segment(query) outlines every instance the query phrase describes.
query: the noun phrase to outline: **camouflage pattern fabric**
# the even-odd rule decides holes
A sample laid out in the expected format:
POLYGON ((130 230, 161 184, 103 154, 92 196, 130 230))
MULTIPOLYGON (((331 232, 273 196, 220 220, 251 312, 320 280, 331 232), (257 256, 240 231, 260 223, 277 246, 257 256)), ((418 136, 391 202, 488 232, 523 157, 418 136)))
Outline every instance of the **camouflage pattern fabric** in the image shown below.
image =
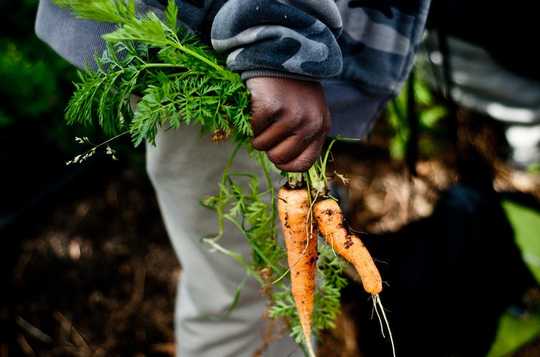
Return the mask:
POLYGON ((375 94, 397 93, 408 76, 414 62, 414 56, 421 40, 428 12, 430 1, 426 0, 401 1, 397 0, 338 0, 337 5, 341 13, 344 25, 344 31, 338 42, 343 53, 343 70, 339 78, 356 82, 365 89, 375 94))
MULTIPOLYGON (((182 21, 196 31, 204 32, 210 28, 212 46, 218 51, 227 54, 228 68, 242 73, 243 78, 265 75, 299 77, 317 79, 336 78, 357 83, 373 94, 396 94, 409 73, 414 61, 414 56, 424 28, 430 1, 426 0, 268 0, 231 0, 227 1, 205 0, 179 0, 182 21)), ((143 0, 149 5, 163 7, 166 0, 143 0)))
MULTIPOLYGON (((413 65, 415 53, 423 32, 430 0, 219 0, 177 0, 180 10, 180 20, 193 30, 197 32, 218 51, 226 54, 229 68, 242 74, 244 79, 257 76, 278 76, 317 80, 326 79, 336 79, 352 83, 371 95, 386 97, 397 94, 413 65)), ((40 0, 36 26, 37 35, 69 61, 79 67, 91 66, 95 55, 104 48, 100 36, 113 28, 107 24, 98 24, 73 18, 67 11, 59 9, 48 0, 40 0)), ((167 0, 137 0, 140 11, 161 11, 167 0)))

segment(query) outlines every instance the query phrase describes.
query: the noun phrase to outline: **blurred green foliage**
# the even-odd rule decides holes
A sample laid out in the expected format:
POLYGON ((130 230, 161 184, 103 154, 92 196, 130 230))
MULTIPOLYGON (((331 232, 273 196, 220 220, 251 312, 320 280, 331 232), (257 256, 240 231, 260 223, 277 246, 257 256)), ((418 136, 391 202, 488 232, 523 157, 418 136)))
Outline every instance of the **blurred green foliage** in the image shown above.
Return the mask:
POLYGON ((540 213, 534 210, 511 201, 504 201, 503 206, 513 227, 515 234, 516 242, 521 251, 524 262, 527 264, 540 285, 540 241, 539 237, 540 227, 540 213))
MULTIPOLYGON (((534 210, 521 205, 512 201, 503 201, 503 206, 514 228, 516 241, 520 249, 524 260, 540 284, 540 241, 537 234, 540 230, 540 213, 534 210)), ((523 345, 529 342, 540 335, 540 311, 525 314, 518 316, 510 311, 500 318, 496 342, 493 345, 488 357, 500 357, 508 355, 523 345)))
POLYGON ((0 10, 3 14, 11 14, 0 22, 0 78, 0 96, 2 100, 0 108, 0 129, 19 124, 23 121, 36 120, 41 124, 48 120, 52 125, 46 125, 59 135, 59 125, 63 126, 62 115, 66 101, 72 90, 71 82, 74 77, 74 69, 51 50, 34 35, 34 28, 33 24, 37 7, 37 0, 25 0, 1 5, 0 10))
POLYGON ((520 316, 507 312, 502 316, 500 320, 496 339, 487 357, 500 357, 509 356, 520 349, 524 345, 532 341, 540 335, 540 315, 532 314, 520 316))
MULTIPOLYGON (((20 137, 27 137, 30 130, 32 145, 39 149, 40 145, 53 146, 64 158, 50 158, 50 160, 59 160, 70 159, 89 148, 84 145, 76 144, 74 137, 87 136, 97 143, 102 142, 103 136, 93 129, 66 125, 64 118, 65 108, 74 90, 73 82, 77 79, 76 68, 64 60, 35 35, 34 24, 39 0, 23 0, 21 1, 0 2, 0 14, 10 14, 4 17, 0 23, 0 135, 7 138, 20 137)), ((127 140, 115 144, 121 156, 136 168, 142 168, 142 150, 134 151, 127 140)), ((0 144, 0 150, 4 151, 0 157, 12 157, 18 153, 9 143, 0 144), (5 151, 14 150, 11 154, 5 151)))
POLYGON ((38 0, 24 0, 0 3, 0 13, 8 14, 0 24, 0 130, 12 134, 30 129, 42 136, 48 142, 52 142, 63 148, 72 146, 73 129, 66 127, 63 118, 65 104, 70 96, 73 89, 72 81, 75 77, 75 69, 36 37, 34 33, 34 23, 38 0))
MULTIPOLYGON (((431 90, 421 76, 416 76, 413 84, 414 88, 414 97, 417 107, 419 126, 419 151, 420 156, 429 156, 435 152, 434 137, 444 132, 440 125, 441 121, 447 114, 447 109, 436 100, 431 90)), ((402 90, 399 96, 390 102, 387 107, 387 114, 386 119, 393 131, 389 145, 389 149, 391 157, 396 160, 401 160, 405 158, 407 144, 411 134, 407 116, 408 111, 408 107, 409 86, 405 85, 402 90)))
POLYGON ((43 120, 45 115, 59 110, 58 106, 63 106, 61 86, 62 77, 72 72, 54 57, 49 61, 34 58, 28 52, 29 47, 33 49, 26 41, 11 40, 3 38, 0 42, 0 84, 0 94, 3 98, 0 116, 0 128, 14 124, 17 119, 39 119, 43 120))

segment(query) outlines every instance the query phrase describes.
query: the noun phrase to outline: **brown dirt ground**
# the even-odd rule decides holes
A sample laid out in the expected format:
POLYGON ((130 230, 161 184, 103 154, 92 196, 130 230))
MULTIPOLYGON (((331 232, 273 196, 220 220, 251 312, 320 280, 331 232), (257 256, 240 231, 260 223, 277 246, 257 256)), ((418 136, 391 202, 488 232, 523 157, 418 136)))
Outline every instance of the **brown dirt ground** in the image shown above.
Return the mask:
MULTIPOLYGON (((32 356, 168 356, 174 352, 173 319, 173 304, 176 285, 181 269, 167 239, 152 189, 143 174, 129 169, 94 182, 90 188, 57 201, 39 220, 16 232, 11 238, 21 242, 15 261, 14 282, 7 297, 8 304, 0 307, 0 319, 7 327, 9 337, 0 341, 0 357, 24 355, 32 356)), ((430 214, 439 192, 455 181, 455 173, 445 160, 418 162, 418 178, 410 178, 403 164, 389 163, 388 158, 366 155, 371 160, 362 160, 356 155, 337 155, 341 158, 335 164, 334 170, 346 176, 347 184, 341 187, 349 193, 348 212, 353 226, 372 232, 394 231, 410 221, 430 214)), ((355 301, 344 297, 342 313, 334 330, 323 333, 320 356, 358 357, 358 328, 351 314, 355 301)), ((516 188, 537 194, 538 182, 514 172, 504 171, 495 181, 499 188, 516 188)), ((515 356, 538 356, 540 344, 536 341, 515 356)))

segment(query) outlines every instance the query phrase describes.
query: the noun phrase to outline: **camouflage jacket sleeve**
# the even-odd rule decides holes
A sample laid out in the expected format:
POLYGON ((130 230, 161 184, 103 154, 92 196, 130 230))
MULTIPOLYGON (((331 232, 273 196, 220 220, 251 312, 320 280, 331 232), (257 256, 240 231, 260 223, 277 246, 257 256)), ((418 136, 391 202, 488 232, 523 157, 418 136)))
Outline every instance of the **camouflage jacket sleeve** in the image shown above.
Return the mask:
MULTIPOLYGON (((415 51, 422 35, 430 0, 177 0, 180 10, 180 20, 212 44, 215 49, 225 54, 229 68, 242 74, 243 78, 266 75, 320 79, 339 78, 354 83, 371 94, 396 94, 412 68, 415 51)), ((104 49, 100 34, 112 31, 112 25, 98 24, 73 18, 69 13, 52 5, 51 0, 40 0, 36 26, 37 35, 68 60, 79 67, 90 64, 95 54, 104 49)), ((160 12, 168 0, 135 0, 141 10, 160 12)))
POLYGON ((342 70, 342 57, 337 38, 342 29, 341 16, 334 0, 229 0, 220 9, 214 17, 211 30, 211 42, 214 49, 227 54, 227 65, 231 70, 241 72, 244 79, 256 76, 296 76, 318 79, 336 77, 342 70))
MULTIPOLYGON (((241 73, 244 78, 259 75, 280 75, 319 78, 333 77, 340 73, 342 66, 341 52, 336 37, 341 31, 341 18, 334 0, 176 0, 180 10, 180 20, 191 29, 197 32, 206 40, 210 40, 214 48, 219 52, 226 53, 228 68, 241 73)), ((94 56, 103 50, 103 42, 99 36, 114 29, 111 25, 95 23, 76 19, 68 12, 53 5, 51 0, 40 0, 36 24, 37 35, 70 62, 79 67, 92 65, 94 56)), ((140 11, 154 11, 159 14, 166 4, 168 0, 135 0, 140 11)))
POLYGON ((343 32, 339 39, 339 43, 343 53, 343 70, 340 75, 341 79, 351 81, 373 94, 397 94, 413 66, 415 54, 423 33, 430 4, 430 0, 337 0, 336 3, 342 16, 343 24, 343 32))
POLYGON ((216 50, 227 53, 227 63, 230 69, 241 72, 244 78, 265 75, 297 75, 320 79, 335 77, 352 82, 373 94, 396 95, 412 69, 416 52, 425 26, 430 0, 227 0, 213 18, 211 35, 212 45, 216 50))

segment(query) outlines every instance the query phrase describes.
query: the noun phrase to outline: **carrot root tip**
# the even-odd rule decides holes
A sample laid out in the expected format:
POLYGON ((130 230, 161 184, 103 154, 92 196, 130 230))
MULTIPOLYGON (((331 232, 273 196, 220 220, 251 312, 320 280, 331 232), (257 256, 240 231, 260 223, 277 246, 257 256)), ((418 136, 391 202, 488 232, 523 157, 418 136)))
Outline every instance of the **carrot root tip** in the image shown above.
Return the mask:
POLYGON ((387 317, 379 295, 377 294, 372 295, 373 307, 378 319, 380 325, 381 331, 383 338, 386 338, 384 331, 384 327, 385 326, 388 332, 392 349, 392 353, 393 357, 396 357, 395 345, 394 342, 393 337, 387 317), (383 327, 383 320, 385 325, 383 327), (382 315, 382 320, 381 318, 382 315))

